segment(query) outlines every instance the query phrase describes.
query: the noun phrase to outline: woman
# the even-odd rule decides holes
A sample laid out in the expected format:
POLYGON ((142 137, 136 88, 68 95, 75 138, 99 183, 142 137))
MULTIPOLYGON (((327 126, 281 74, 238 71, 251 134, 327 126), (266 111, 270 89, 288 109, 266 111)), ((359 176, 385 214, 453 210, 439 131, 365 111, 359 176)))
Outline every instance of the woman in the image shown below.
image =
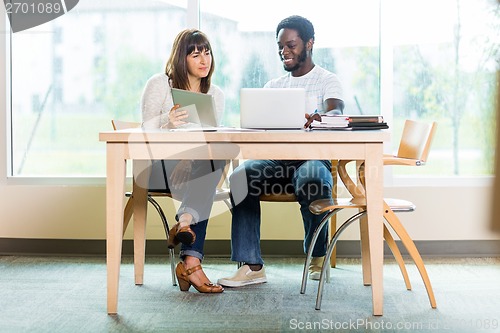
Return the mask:
MULTIPOLYGON (((217 185, 221 177, 225 162, 217 160, 164 160, 153 161, 149 186, 150 191, 160 191, 172 193, 172 196, 182 202, 176 214, 177 223, 171 229, 169 235, 169 248, 182 243, 180 255, 181 259, 176 268, 176 273, 181 291, 187 291, 192 284, 201 293, 219 293, 224 290, 221 286, 212 284, 202 269, 203 249, 207 225, 217 185)), ((174 41, 171 53, 166 65, 165 73, 157 74, 151 77, 146 84, 142 97, 141 104, 143 127, 148 129, 161 128, 176 128, 185 125, 188 111, 180 109, 178 105, 174 105, 170 88, 175 88, 214 95, 219 121, 224 109, 224 96, 222 90, 211 83, 211 77, 214 71, 214 64, 211 45, 206 35, 197 29, 188 29, 180 32, 174 41)))

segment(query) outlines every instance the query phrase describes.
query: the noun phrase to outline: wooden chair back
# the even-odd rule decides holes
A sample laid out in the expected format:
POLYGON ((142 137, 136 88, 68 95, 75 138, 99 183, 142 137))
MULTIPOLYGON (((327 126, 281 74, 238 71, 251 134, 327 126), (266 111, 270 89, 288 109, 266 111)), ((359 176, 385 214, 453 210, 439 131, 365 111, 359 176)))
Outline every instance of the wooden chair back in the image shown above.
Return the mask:
POLYGON ((419 160, 426 163, 431 145, 437 126, 437 122, 427 123, 410 120, 406 120, 398 150, 397 157, 411 159, 419 160))
POLYGON ((141 125, 141 123, 137 122, 133 122, 117 120, 113 119, 112 121, 111 119, 112 125, 114 130, 119 130, 131 128, 139 128, 141 125))

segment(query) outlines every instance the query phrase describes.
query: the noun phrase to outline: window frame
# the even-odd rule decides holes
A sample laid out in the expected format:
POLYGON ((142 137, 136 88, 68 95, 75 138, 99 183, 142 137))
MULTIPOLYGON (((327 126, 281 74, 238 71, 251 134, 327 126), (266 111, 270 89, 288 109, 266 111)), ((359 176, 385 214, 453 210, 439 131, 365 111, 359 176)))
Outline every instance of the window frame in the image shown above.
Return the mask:
POLYGON ((0 21, 0 26, 3 26, 6 33, 0 35, 0 44, 4 46, 4 51, 0 55, 0 100, 6 101, 0 105, 0 126, 4 131, 4 135, 0 136, 0 155, 3 159, 4 163, 1 163, 0 170, 1 179, 2 184, 6 183, 11 180, 12 177, 8 177, 11 173, 11 148, 11 127, 10 114, 11 110, 10 85, 10 49, 10 27, 8 24, 4 7, 3 6, 0 21))

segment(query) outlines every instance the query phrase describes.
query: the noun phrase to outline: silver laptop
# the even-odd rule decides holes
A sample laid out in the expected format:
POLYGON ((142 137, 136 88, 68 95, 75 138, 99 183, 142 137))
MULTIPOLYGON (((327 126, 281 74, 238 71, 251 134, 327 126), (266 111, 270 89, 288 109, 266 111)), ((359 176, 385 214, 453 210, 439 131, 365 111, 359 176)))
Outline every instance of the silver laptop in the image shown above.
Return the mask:
POLYGON ((305 123, 306 103, 306 96, 305 89, 301 88, 242 88, 240 91, 240 126, 243 128, 266 129, 302 129, 305 123))
POLYGON ((180 89, 172 88, 172 95, 174 103, 182 106, 178 109, 183 109, 188 111, 188 117, 186 121, 193 124, 197 124, 206 127, 204 126, 217 127, 217 118, 214 98, 211 94, 198 93, 180 89))

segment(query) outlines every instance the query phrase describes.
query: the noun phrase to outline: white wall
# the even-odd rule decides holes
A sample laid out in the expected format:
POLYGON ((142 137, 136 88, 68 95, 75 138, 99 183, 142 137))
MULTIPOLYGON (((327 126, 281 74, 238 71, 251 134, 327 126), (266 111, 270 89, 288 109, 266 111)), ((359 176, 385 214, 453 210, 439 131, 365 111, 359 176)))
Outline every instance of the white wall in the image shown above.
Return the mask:
MULTIPOLYGON (((0 185, 0 238, 94 239, 105 239, 105 185, 92 186, 28 185, 10 185, 5 182, 0 185)), ((410 213, 401 214, 401 219, 414 240, 485 240, 500 239, 499 235, 492 234, 490 225, 491 202, 492 186, 445 187, 391 187, 386 189, 386 196, 404 198, 417 204, 417 211, 410 213)), ((297 203, 263 203, 262 239, 302 239, 304 233, 297 203)), ((208 239, 230 239, 230 214, 223 203, 216 203, 213 212, 213 218, 209 224, 208 239)), ((153 208, 149 206, 147 234, 149 239, 164 239, 163 228, 153 208)), ((341 239, 358 239, 357 227, 351 227, 341 239)), ((126 238, 131 238, 130 230, 126 233, 126 238)), ((169 217, 173 215, 173 209, 169 209, 169 217)), ((169 199, 162 199, 163 204, 169 199)))

